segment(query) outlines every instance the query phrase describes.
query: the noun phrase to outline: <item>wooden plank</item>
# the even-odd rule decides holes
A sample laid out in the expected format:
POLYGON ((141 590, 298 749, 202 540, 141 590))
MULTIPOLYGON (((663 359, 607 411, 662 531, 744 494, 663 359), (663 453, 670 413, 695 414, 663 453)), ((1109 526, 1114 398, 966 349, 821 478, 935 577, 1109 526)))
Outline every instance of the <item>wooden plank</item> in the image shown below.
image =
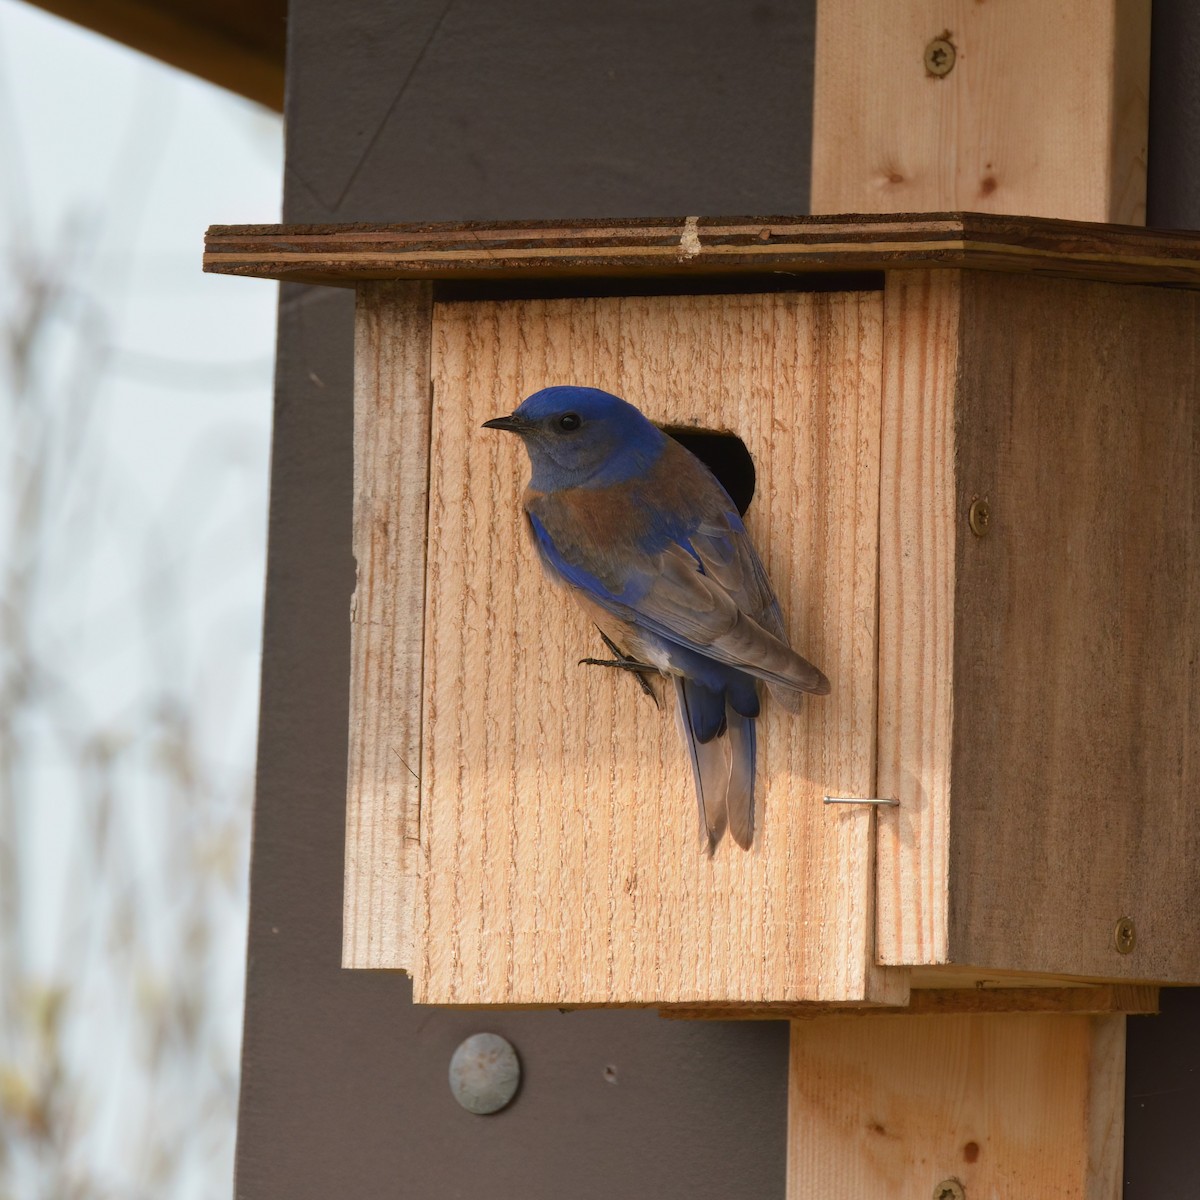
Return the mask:
POLYGON ((1083 1193, 1086 1200, 1119 1200, 1123 1195, 1123 1176, 1127 1022, 1124 1016, 1091 1017, 1091 1045, 1087 1051, 1088 1085, 1086 1120, 1087 1145, 1085 1151, 1086 1166, 1083 1193))
POLYGON ((343 943, 343 967, 409 969, 412 953, 413 903, 419 851, 422 664, 426 518, 428 502, 431 296, 428 284, 376 283, 361 287, 356 307, 355 364, 354 553, 358 572, 351 613, 351 673, 343 943))
POLYGON ((910 969, 910 981, 913 988, 933 989, 1004 988, 1058 988, 1106 986, 1103 980, 1068 975, 1036 974, 1015 970, 973 968, 956 964, 938 964, 929 966, 916 966, 910 969))
POLYGON ((888 274, 885 301, 880 496, 880 598, 878 745, 878 795, 899 799, 899 807, 883 809, 878 820, 877 956, 885 964, 947 962, 949 821, 951 816, 950 761, 953 698, 954 600, 954 552, 958 525, 954 470, 956 458, 954 412, 959 365, 960 273, 888 274))
POLYGON ((1070 1015, 1119 1013, 1145 1015, 1159 1012, 1159 990, 1151 985, 1101 985, 1094 986, 1050 987, 912 988, 908 1004, 900 1006, 862 1005, 857 1006, 764 1004, 681 1006, 660 1009, 660 1016, 673 1019, 724 1020, 808 1020, 831 1016, 891 1016, 938 1017, 947 1015, 993 1013, 1053 1013, 1070 1015))
POLYGON ((811 209, 815 213, 971 210, 1133 224, 1145 222, 1150 16, 1150 0, 1070 0, 1048 8, 1038 0, 1009 0, 1001 4, 962 0, 843 0, 818 6, 811 209), (924 53, 931 40, 946 37, 956 51, 952 69, 941 77, 927 70, 924 53))
POLYGON ((988 1014, 943 1016, 931 1021, 885 1016, 869 1021, 832 1017, 793 1022, 791 1029, 787 1197, 791 1200, 859 1200, 863 1197, 922 1200, 947 1194, 940 1186, 956 1180, 969 1197, 1070 1197, 1079 1200, 1119 1200, 1124 1101, 1125 1016, 988 1014))
POLYGON ((415 996, 436 1003, 652 1003, 781 999, 904 999, 904 972, 878 972, 872 959, 873 815, 867 808, 822 805, 822 794, 871 795, 874 782, 876 571, 881 305, 879 293, 768 294, 435 304, 433 458, 428 565, 422 886, 415 996), (726 844, 711 861, 699 849, 692 785, 671 716, 640 696, 631 680, 575 664, 596 645, 595 634, 570 600, 545 580, 520 529, 519 499, 528 471, 520 444, 478 427, 545 383, 570 381, 606 387, 633 400, 654 419, 737 431, 758 464, 758 492, 747 521, 779 594, 793 640, 831 675, 834 693, 793 717, 768 705, 762 720, 759 764, 761 831, 752 854, 726 844))
POLYGON ((1194 296, 1098 283, 1052 281, 969 272, 963 275, 956 495, 953 804, 949 833, 948 959, 960 964, 1119 979, 1200 983, 1200 827, 1195 810, 1200 712, 1200 429, 1200 310, 1194 296), (974 496, 987 497, 991 518, 985 537, 971 535, 964 519, 974 496), (1114 946, 1114 926, 1124 916, 1135 921, 1136 947, 1125 955, 1114 946))
POLYGON ((393 278, 470 279, 542 279, 558 277, 697 276, 746 273, 848 271, 961 267, 1200 287, 1200 233, 975 213, 935 213, 916 215, 717 217, 595 221, 582 223, 536 221, 500 223, 402 225, 214 226, 208 230, 204 262, 206 271, 294 281, 350 285, 359 280, 393 278))

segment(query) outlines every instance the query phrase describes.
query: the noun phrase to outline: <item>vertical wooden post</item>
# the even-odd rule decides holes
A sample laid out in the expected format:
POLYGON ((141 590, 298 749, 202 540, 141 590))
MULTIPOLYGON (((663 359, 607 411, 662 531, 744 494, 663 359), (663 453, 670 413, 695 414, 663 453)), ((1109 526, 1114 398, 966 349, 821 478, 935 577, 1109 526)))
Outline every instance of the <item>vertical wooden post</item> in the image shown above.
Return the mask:
POLYGON ((818 6, 811 203, 812 213, 974 211, 1144 225, 1148 112, 1150 0, 1076 0, 1050 5, 1033 0, 980 3, 976 0, 824 0, 818 6))
POLYGON ((793 1022, 789 1090, 788 1196, 829 1200, 973 1200, 977 1198, 1058 1197, 1076 1200, 1119 1200, 1122 1162, 1125 1019, 1124 1015, 990 1014, 947 1016, 833 1017, 793 1022))
MULTIPOLYGON (((824 0, 818 11, 811 207, 813 213, 972 211, 1144 224, 1150 0, 1076 0, 1049 8, 1032 0, 987 5, 961 0, 824 0)), ((1120 1193, 1125 1017, 981 1014, 969 1016, 830 1018, 793 1023, 789 1097, 788 1200, 838 1200, 868 1196, 902 1200, 988 1196, 1070 1196, 1085 1200, 1116 1200, 1120 1193)), ((928 664, 935 677, 907 683, 923 707, 902 710, 914 736, 928 737, 940 718, 938 664, 928 664)), ((926 443, 908 438, 916 458, 897 488, 933 488, 938 513, 953 499, 939 493, 938 461, 918 461, 926 443)), ((892 595, 885 562, 880 602, 884 624, 937 605, 937 595, 892 595)), ((897 579, 922 591, 920 554, 899 563, 897 579)), ((948 449, 920 421, 927 380, 913 397, 915 427, 930 435, 934 458, 948 449)), ((935 924, 917 931, 927 954, 946 939, 945 928, 935 924)), ((894 403, 908 405, 905 372, 888 381, 894 403)), ((876 944, 899 962, 894 929, 883 928, 876 944)), ((885 856, 881 888, 902 889, 906 882, 886 875, 896 864, 885 856)), ((880 788, 895 787, 894 764, 880 760, 880 788)), ((944 872, 927 863, 926 888, 944 885, 944 872)), ((885 660, 880 665, 881 689, 899 685, 885 660)), ((905 463, 885 447, 885 459, 903 474, 905 463)), ((926 359, 918 354, 907 368, 918 373, 926 359)))

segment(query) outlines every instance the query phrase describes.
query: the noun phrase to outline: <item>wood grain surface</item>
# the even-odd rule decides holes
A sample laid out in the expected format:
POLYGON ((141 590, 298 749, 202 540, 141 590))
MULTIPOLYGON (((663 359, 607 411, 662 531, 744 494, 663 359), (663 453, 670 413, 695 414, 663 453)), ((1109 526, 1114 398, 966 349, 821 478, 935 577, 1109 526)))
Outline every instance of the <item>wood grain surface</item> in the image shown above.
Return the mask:
POLYGON ((417 283, 376 283, 361 287, 356 306, 355 367, 354 552, 358 574, 351 614, 351 671, 342 966, 362 968, 409 968, 411 960, 415 883, 419 844, 423 608, 430 404, 429 386, 431 301, 429 285, 417 283))
POLYGON ((1100 222, 1144 224, 1147 158, 1150 0, 1069 0, 1048 7, 1037 0, 1007 0, 1002 4, 960 0, 842 0, 818 6, 811 209, 815 213, 975 210, 1100 222), (941 77, 926 70, 925 47, 941 37, 956 51, 952 69, 941 77))
POLYGON ((903 1015, 916 1017, 990 1013, 1079 1014, 1156 1014, 1159 1010, 1159 988, 1146 985, 1103 984, 1088 986, 1051 987, 1047 986, 946 988, 912 986, 907 1004, 898 1007, 867 1004, 840 1007, 828 1004, 741 1004, 734 1006, 677 1006, 660 1009, 660 1016, 672 1019, 725 1020, 809 1020, 832 1015, 852 1017, 903 1015))
POLYGON ((553 279, 563 277, 686 276, 784 272, 833 272, 961 267, 1200 287, 1200 233, 1046 218, 951 212, 822 216, 692 217, 576 222, 531 221, 405 225, 213 226, 207 232, 204 267, 209 272, 349 286, 366 279, 553 279))
POLYGON ((1196 747, 1200 737, 1200 314, 1194 295, 1097 283, 1053 281, 965 272, 963 277, 961 375, 957 430, 954 681, 948 954, 955 963, 1148 981, 1200 983, 1200 833, 1196 747), (990 521, 986 537, 973 536, 965 519, 976 495, 989 498, 990 521), (1113 927, 1122 916, 1134 919, 1137 938, 1132 954, 1117 953, 1113 927))
POLYGON ((881 999, 897 982, 847 958, 822 980, 784 925, 814 920, 836 941, 832 904, 884 967, 942 968, 968 980, 1024 972, 1051 985, 1070 978, 1176 982, 1200 980, 1200 843, 1190 810, 1196 728, 1197 444, 1196 300, 1164 290, 955 272, 889 274, 886 292, 439 304, 430 612, 437 668, 420 687, 430 298, 414 285, 369 285, 360 300, 353 708, 347 822, 346 965, 411 967, 416 840, 437 848, 422 895, 426 994, 443 1002, 622 1003, 881 999), (634 396, 660 418, 737 429, 762 473, 750 525, 781 572, 796 643, 835 677, 836 691, 793 724, 774 713, 765 724, 789 784, 784 801, 813 826, 770 830, 780 785, 768 784, 762 842, 750 861, 690 862, 694 817, 673 726, 620 680, 572 666, 597 647, 582 617, 543 581, 519 534, 518 496, 526 465, 518 446, 475 427, 548 379, 597 381, 634 396), (849 808, 817 818, 789 783, 817 761, 805 787, 901 800, 878 814, 877 883, 859 885, 869 815, 849 808), (675 919, 671 903, 719 913, 716 951, 671 932, 671 968, 647 950, 675 919), (418 707, 426 704, 425 795, 444 824, 420 830, 418 707), (549 761, 574 799, 567 817, 544 795, 549 761), (621 799, 642 788, 645 761, 652 801, 674 825, 645 826, 647 802, 621 799), (993 523, 980 539, 965 520, 974 498, 988 500, 993 523), (1124 916, 1138 929, 1133 954, 1116 953, 1112 928, 1124 916), (844 875, 827 872, 833 825, 845 830, 844 875), (466 639, 459 613, 480 611, 487 626, 482 644, 466 639), (485 577, 477 543, 487 530, 501 574, 485 577), (587 713, 578 751, 559 711, 587 713), (486 787, 450 785, 450 772, 482 769, 486 787), (533 607, 547 615, 544 635, 521 627, 533 607), (749 888, 753 920, 727 906, 749 888), (760 961, 743 980, 746 936, 760 961), (551 654, 526 653, 546 636, 551 654), (476 912, 462 888, 478 887, 476 912))
POLYGON ((822 794, 873 795, 881 296, 871 292, 435 304, 433 355, 434 405, 428 579, 422 824, 423 862, 415 988, 419 1001, 444 1003, 651 1003, 796 999, 903 1001, 905 973, 876 971, 873 956, 873 813, 867 808, 822 805, 822 794), (759 488, 746 520, 780 597, 792 641, 831 676, 834 692, 793 717, 768 704, 760 728, 760 831, 752 854, 724 844, 711 861, 700 849, 692 784, 673 721, 621 674, 576 665, 600 646, 594 632, 566 595, 546 581, 523 532, 519 503, 529 467, 517 439, 478 427, 542 385, 567 382, 603 386, 632 400, 653 419, 737 432, 755 457, 759 488))
POLYGON ((899 806, 882 810, 878 819, 877 955, 882 963, 947 963, 948 862, 951 809, 950 751, 953 730, 954 556, 958 526, 955 486, 955 427, 960 341, 960 272, 888 274, 885 301, 880 499, 880 583, 878 761, 878 794, 899 800, 899 806))
POLYGON ((966 1197, 1053 1197, 1063 1200, 1119 1200, 1124 1108, 1125 1016, 981 1014, 940 1016, 932 1021, 885 1015, 869 1020, 828 1017, 792 1023, 789 1083, 788 1200, 939 1200, 950 1181, 957 1181, 966 1197))
POLYGON ((1189 747, 1200 736, 1195 531, 1200 525, 1200 386, 1196 378, 1197 308, 1191 295, 1091 282, 949 272, 886 277, 881 469, 879 789, 901 803, 879 814, 878 949, 881 963, 939 966, 978 975, 1001 971, 1081 978, 1186 983, 1200 980, 1200 840, 1190 800, 1196 785, 1189 747), (1118 954, 1112 934, 1121 917, 1133 918, 1138 938, 1132 954, 1118 954), (984 537, 972 533, 967 517, 975 500, 987 502, 991 519, 984 537))

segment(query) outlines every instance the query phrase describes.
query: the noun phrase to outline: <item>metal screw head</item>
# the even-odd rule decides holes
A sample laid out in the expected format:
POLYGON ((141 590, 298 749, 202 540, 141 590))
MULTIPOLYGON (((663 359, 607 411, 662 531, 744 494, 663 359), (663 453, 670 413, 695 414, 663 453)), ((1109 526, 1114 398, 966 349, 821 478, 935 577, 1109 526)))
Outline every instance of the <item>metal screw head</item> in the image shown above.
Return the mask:
POLYGON ((956 59, 956 50, 954 46, 948 39, 948 33, 930 41, 924 50, 924 63, 927 73, 936 77, 944 77, 953 69, 956 59))
POLYGON ((937 1184, 932 1192, 932 1200, 965 1200, 966 1193, 965 1189, 959 1180, 952 1178, 948 1178, 937 1184))
POLYGON ((514 1097, 520 1082, 520 1064, 514 1047, 504 1038, 491 1033, 478 1033, 462 1041, 452 1057, 449 1069, 449 1084, 455 1099, 467 1111, 480 1115, 492 1114, 506 1107, 514 1097))
POLYGON ((986 536, 990 523, 990 508, 986 499, 976 498, 971 504, 968 514, 968 522, 973 533, 979 537, 986 536))
POLYGON ((1133 920, 1128 917, 1122 917, 1116 923, 1113 933, 1113 943, 1116 950, 1122 954, 1130 954, 1136 946, 1136 928, 1133 920))

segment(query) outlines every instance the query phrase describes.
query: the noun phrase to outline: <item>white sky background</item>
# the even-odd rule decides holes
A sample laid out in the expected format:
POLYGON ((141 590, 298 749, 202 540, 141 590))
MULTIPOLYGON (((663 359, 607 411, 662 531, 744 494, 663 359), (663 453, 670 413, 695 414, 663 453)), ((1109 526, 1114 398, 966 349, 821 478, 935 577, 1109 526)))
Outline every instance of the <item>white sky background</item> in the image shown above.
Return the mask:
MULTIPOLYGON (((42 582, 22 614, 34 655, 54 681, 54 705, 25 704, 13 741, 22 747, 0 834, 14 846, 21 904, 15 961, 37 986, 69 988, 62 1043, 84 1097, 70 1115, 71 1180, 91 1180, 79 1195, 221 1196, 230 1194, 232 1127, 226 1110, 172 1183, 150 1166, 131 1126, 159 1120, 169 1141, 204 1123, 185 1106, 205 1091, 187 1071, 221 1079, 230 1094, 240 1032, 251 777, 255 744, 276 286, 266 282, 204 276, 199 265, 207 224, 278 221, 282 172, 282 122, 252 104, 15 0, 0 1, 0 332, 19 314, 30 280, 65 274, 67 298, 39 341, 37 413, 24 418, 11 403, 0 405, 0 565, 21 552, 10 483, 41 429, 75 450, 54 457, 43 534, 38 538, 42 582), (159 1061, 159 1083, 143 1086, 142 1010, 178 983, 181 953, 213 983, 197 1050, 159 1061), (142 745, 149 706, 179 706, 199 784, 165 795, 158 743, 142 745), (89 869, 97 803, 67 745, 86 744, 112 756, 111 852, 89 869), (195 861, 225 885, 203 884, 206 930, 203 949, 184 948, 179 880, 195 861), (132 947, 109 959, 125 900, 136 916, 132 947), (98 353, 79 380, 71 375, 83 327, 98 353)), ((62 1195, 35 1153, 4 1158, 4 1138, 20 1140, 23 1088, 37 1090, 38 1062, 11 1018, 0 1034, 0 1197, 62 1195)))

